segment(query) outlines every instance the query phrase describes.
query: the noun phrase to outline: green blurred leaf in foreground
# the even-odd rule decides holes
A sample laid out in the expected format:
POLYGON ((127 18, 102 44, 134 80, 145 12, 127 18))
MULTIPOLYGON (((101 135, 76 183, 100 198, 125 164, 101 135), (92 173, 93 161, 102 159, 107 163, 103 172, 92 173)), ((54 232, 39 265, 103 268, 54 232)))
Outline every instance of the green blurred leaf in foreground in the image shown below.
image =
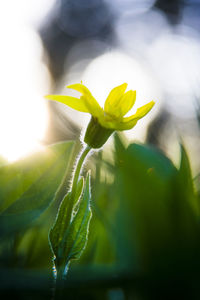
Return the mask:
POLYGON ((0 236, 6 236, 25 228, 34 220, 41 215, 55 197, 57 191, 61 184, 64 177, 68 170, 71 155, 73 147, 73 142, 64 142, 49 146, 46 150, 35 154, 20 161, 0 167, 0 236))
POLYGON ((49 235, 49 239, 52 251, 55 256, 55 262, 56 268, 58 272, 58 276, 63 275, 67 271, 66 266, 67 268, 71 259, 78 259, 81 255, 87 243, 89 226, 91 216, 90 199, 91 201, 90 186, 90 175, 88 174, 86 179, 86 183, 84 185, 82 177, 78 184, 75 196, 73 197, 71 192, 66 195, 61 203, 55 223, 52 228, 49 235))
POLYGON ((199 252, 200 248, 199 236, 200 232, 198 204, 196 195, 193 187, 189 161, 185 149, 181 146, 180 168, 176 168, 170 160, 161 152, 157 149, 151 146, 136 144, 131 144, 127 149, 123 149, 116 139, 116 164, 118 164, 115 175, 115 192, 118 196, 120 200, 116 224, 122 224, 118 229, 119 248, 122 257, 126 257, 127 266, 137 266, 138 269, 145 274, 156 274, 156 276, 177 276, 190 273, 195 274, 198 270, 200 266, 199 252))

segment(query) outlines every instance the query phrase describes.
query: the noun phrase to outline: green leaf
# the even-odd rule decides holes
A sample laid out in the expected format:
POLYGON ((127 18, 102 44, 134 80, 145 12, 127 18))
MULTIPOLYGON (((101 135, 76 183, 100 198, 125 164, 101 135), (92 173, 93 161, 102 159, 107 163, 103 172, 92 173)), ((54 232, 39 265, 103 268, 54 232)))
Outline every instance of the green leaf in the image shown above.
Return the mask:
POLYGON ((185 149, 183 145, 181 143, 181 158, 179 170, 180 181, 182 185, 185 188, 183 189, 189 193, 193 194, 193 183, 191 171, 189 159, 185 149))
POLYGON ((120 258, 123 266, 138 268, 144 272, 152 272, 165 275, 172 271, 175 274, 182 274, 182 270, 192 269, 196 271, 199 267, 199 251, 200 247, 199 238, 199 219, 193 205, 196 201, 191 182, 191 176, 190 167, 187 155, 183 147, 182 148, 180 168, 178 170, 169 159, 159 150, 151 146, 146 145, 132 144, 125 150, 116 152, 120 161, 116 168, 114 186, 112 187, 113 195, 113 199, 118 200, 118 209, 114 223, 116 227, 117 254, 120 258))
POLYGON ((113 198, 118 206, 116 218, 113 222, 116 226, 116 246, 117 255, 120 259, 122 264, 129 268, 131 262, 135 268, 139 267, 138 262, 146 259, 148 260, 146 252, 151 253, 156 253, 155 249, 157 245, 156 243, 162 241, 162 237, 169 232, 168 220, 169 216, 168 202, 171 198, 172 189, 171 185, 178 172, 172 162, 159 150, 152 146, 137 144, 130 144, 127 149, 118 146, 119 143, 115 143, 115 155, 118 162, 115 166, 116 169, 114 174, 115 180, 112 188, 113 198))
POLYGON ((68 193, 63 200, 62 204, 61 204, 55 224, 51 230, 49 235, 49 239, 51 247, 56 258, 55 262, 57 268, 64 267, 68 264, 71 259, 78 259, 81 255, 87 243, 89 226, 91 216, 90 199, 91 201, 90 186, 90 176, 88 175, 83 189, 81 184, 79 181, 79 188, 76 193, 75 198, 76 199, 72 199, 72 194, 68 193), (71 209, 72 204, 76 202, 79 197, 81 197, 76 205, 74 210, 71 209), (82 189, 83 191, 81 196, 82 189))
POLYGON ((59 188, 68 169, 73 146, 73 142, 66 142, 62 143, 58 143, 48 147, 45 151, 37 153, 23 160, 4 166, 0 168, 0 212, 1 210, 0 221, 1 235, 12 233, 24 228, 35 219, 40 216, 42 212, 46 209, 54 198, 58 189, 59 188))
POLYGON ((84 182, 82 177, 79 181, 74 199, 73 200, 71 192, 67 193, 63 199, 60 205, 55 222, 49 233, 49 237, 50 245, 52 250, 55 255, 57 254, 57 258, 59 261, 59 254, 58 256, 59 246, 66 231, 71 221, 73 208, 75 204, 76 204, 80 197, 83 189, 83 186, 84 182))
POLYGON ((188 212, 189 208, 193 210, 195 213, 199 214, 199 206, 198 202, 197 195, 195 194, 193 181, 192 176, 189 159, 186 151, 183 145, 182 144, 180 145, 181 149, 181 153, 180 166, 178 172, 177 184, 178 188, 179 196, 180 197, 182 202, 185 204, 185 208, 189 206, 187 209, 188 212))
POLYGON ((172 176, 177 171, 172 162, 158 149, 152 146, 139 144, 132 144, 128 147, 127 151, 128 159, 133 162, 138 169, 142 169, 143 172, 147 171, 150 175, 152 172, 155 174, 162 180, 165 180, 172 176))

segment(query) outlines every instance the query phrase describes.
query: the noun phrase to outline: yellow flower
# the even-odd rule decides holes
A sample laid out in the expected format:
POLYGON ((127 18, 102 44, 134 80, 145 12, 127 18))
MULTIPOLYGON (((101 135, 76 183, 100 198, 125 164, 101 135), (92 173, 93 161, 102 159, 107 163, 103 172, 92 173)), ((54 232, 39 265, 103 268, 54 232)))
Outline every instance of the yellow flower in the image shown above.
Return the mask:
POLYGON ((102 147, 99 144, 102 144, 101 137, 107 140, 113 131, 117 130, 121 131, 124 130, 128 130, 132 128, 137 124, 138 120, 144 117, 152 108, 154 104, 154 101, 152 101, 143 106, 138 109, 135 114, 129 117, 124 117, 133 106, 135 102, 136 98, 136 91, 131 90, 125 93, 127 87, 127 83, 125 83, 112 89, 105 102, 104 109, 100 107, 100 106, 87 87, 82 84, 74 84, 67 87, 75 90, 82 94, 80 98, 73 97, 69 96, 59 95, 50 95, 46 96, 47 99, 54 100, 62 103, 78 111, 92 114, 92 124, 89 123, 85 138, 86 143, 88 143, 91 147, 96 148, 102 147), (92 140, 99 139, 99 141, 93 142, 91 144, 91 137, 92 133, 94 136, 92 140))

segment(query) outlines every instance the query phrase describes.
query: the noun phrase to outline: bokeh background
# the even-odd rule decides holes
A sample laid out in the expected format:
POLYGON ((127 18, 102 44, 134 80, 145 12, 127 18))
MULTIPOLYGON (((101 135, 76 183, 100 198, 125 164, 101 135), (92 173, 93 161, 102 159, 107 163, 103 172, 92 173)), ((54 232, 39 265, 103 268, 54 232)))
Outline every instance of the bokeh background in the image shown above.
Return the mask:
POLYGON ((1 79, 2 85, 1 102, 0 151, 3 156, 12 161, 26 154, 44 144, 66 139, 73 139, 78 137, 82 128, 86 126, 89 117, 57 104, 47 102, 42 96, 49 93, 71 94, 65 87, 68 84, 83 81, 91 90, 102 106, 110 89, 123 82, 127 82, 129 89, 137 90, 137 98, 136 107, 153 99, 157 103, 151 114, 131 132, 125 132, 129 139, 142 141, 146 139, 150 142, 158 145, 167 152, 170 157, 177 160, 178 150, 178 141, 177 136, 183 136, 190 149, 194 168, 199 168, 198 156, 199 148, 199 132, 198 123, 199 101, 200 55, 199 32, 199 0, 184 1, 124 0, 104 1, 100 0, 74 1, 69 0, 33 1, 20 1, 14 3, 10 1, 1 1, 1 79))
MULTIPOLYGON (((136 257, 132 262, 135 238, 128 239, 127 246, 119 244, 127 229, 127 224, 116 234, 113 224, 123 224, 126 213, 118 215, 119 204, 124 195, 131 200, 133 195, 122 187, 117 195, 121 195, 118 202, 112 202, 112 190, 124 180, 134 175, 127 170, 115 169, 118 160, 127 158, 119 157, 120 150, 132 142, 146 143, 162 150, 176 167, 180 159, 180 141, 184 143, 190 160, 192 176, 199 180, 200 158, 200 0, 52 0, 26 0, 12 1, 8 0, 0 2, 0 35, 1 39, 0 72, 1 83, 0 118, 0 157, 9 162, 14 162, 47 145, 57 142, 68 140, 78 141, 89 121, 89 115, 76 112, 63 105, 45 100, 43 95, 51 93, 72 95, 72 91, 65 89, 66 85, 82 81, 91 91, 102 107, 110 89, 126 81, 129 89, 137 90, 137 102, 130 114, 140 106, 152 100, 157 102, 151 113, 132 130, 109 140, 103 151, 93 155, 87 167, 92 168, 96 199, 94 228, 88 248, 81 261, 75 265, 68 288, 72 291, 72 299, 79 299, 80 295, 89 299, 144 299, 143 289, 140 297, 131 287, 133 283, 132 268, 121 277, 121 271, 109 270, 105 275, 104 266, 111 265, 112 269, 116 261, 123 265, 130 265, 130 259, 135 273, 138 268, 136 257), (84 295, 75 292, 77 286, 83 287, 84 295), (116 257, 116 246, 121 249, 116 257), (86 265, 88 271, 81 271, 86 265), (83 280, 85 272, 89 275, 83 280), (114 178, 119 175, 114 184, 114 178)), ((14 256, 13 249, 3 254, 1 275, 5 273, 8 280, 2 286, 2 290, 15 286, 14 290, 30 288, 32 293, 43 290, 45 298, 50 266, 49 261, 51 257, 46 236, 55 212, 49 211, 32 229, 27 231, 18 245, 14 256), (10 263, 11 270, 16 269, 16 275, 6 269, 10 263), (33 252, 31 246, 37 241, 37 246, 33 252), (20 285, 15 277, 21 278, 20 285), (29 271, 29 278, 24 270, 29 271), (24 285, 21 283, 27 278, 24 285)), ((141 284, 146 283, 146 277, 140 281, 136 275, 134 282, 141 292, 141 284)), ((162 193, 162 183, 155 182, 155 192, 162 193)), ((137 158, 138 162, 137 170, 141 169, 141 164, 146 155, 137 158)), ((19 292, 19 299, 32 299, 31 297, 19 292)), ((200 299, 198 292, 189 299, 200 299)), ((167 162, 167 169, 171 175, 171 163, 167 162)), ((137 155, 137 147, 132 152, 137 155)), ((156 299, 154 291, 151 299, 156 299)), ((149 280, 146 287, 149 292, 149 280)), ((141 170, 140 179, 144 175, 141 170)), ((158 170, 158 178, 162 177, 158 170)), ((165 299, 159 295, 157 299, 165 299)), ((200 263, 195 260, 197 267, 200 263)))

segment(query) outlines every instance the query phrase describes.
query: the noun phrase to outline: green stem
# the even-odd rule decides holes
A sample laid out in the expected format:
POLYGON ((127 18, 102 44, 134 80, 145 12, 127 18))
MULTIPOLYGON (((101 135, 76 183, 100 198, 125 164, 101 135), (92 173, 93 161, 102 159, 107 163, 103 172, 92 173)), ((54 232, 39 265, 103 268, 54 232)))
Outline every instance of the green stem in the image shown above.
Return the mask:
POLYGON ((62 269, 58 270, 57 275, 55 280, 55 284, 54 289, 52 300, 59 300, 63 299, 65 287, 65 281, 69 266, 69 262, 68 265, 64 267, 66 268, 60 268, 62 269))
POLYGON ((84 150, 82 152, 78 160, 75 170, 73 178, 71 193, 72 193, 72 198, 75 194, 77 185, 83 163, 87 155, 91 149, 91 147, 87 146, 86 146, 84 150))

